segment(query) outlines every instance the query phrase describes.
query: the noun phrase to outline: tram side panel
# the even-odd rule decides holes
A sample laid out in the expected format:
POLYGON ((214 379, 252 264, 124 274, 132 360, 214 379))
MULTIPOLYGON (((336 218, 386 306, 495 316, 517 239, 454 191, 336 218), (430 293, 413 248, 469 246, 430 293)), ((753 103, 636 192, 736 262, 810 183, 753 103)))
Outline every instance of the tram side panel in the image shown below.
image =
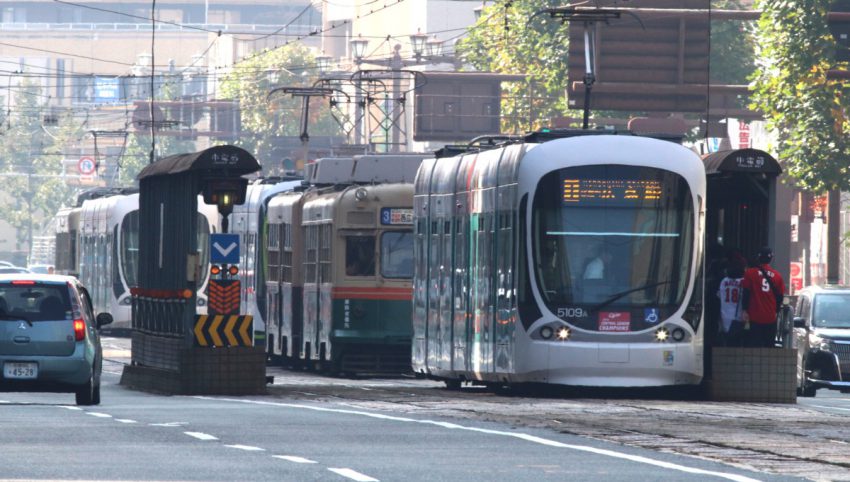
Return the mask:
POLYGON ((472 200, 470 187, 471 177, 471 170, 474 166, 478 154, 470 154, 459 159, 455 180, 454 199, 456 208, 452 218, 454 226, 453 259, 452 271, 455 275, 452 281, 453 287, 453 323, 452 334, 453 356, 452 371, 462 373, 471 371, 471 332, 472 326, 470 313, 471 289, 471 266, 470 249, 472 234, 469 229, 470 215, 470 207, 472 200))
POLYGON ((304 194, 299 192, 277 194, 269 203, 268 214, 269 258, 268 256, 270 282, 267 294, 269 310, 269 342, 274 354, 289 360, 301 358, 303 323, 303 269, 302 254, 303 248, 301 218, 304 194), (276 237, 272 243, 271 237, 276 237))
POLYGON ((429 322, 434 328, 428 346, 433 353, 433 368, 442 371, 451 370, 452 352, 451 294, 452 244, 453 226, 451 220, 452 211, 453 185, 455 166, 451 163, 442 164, 438 162, 432 179, 430 207, 432 223, 431 250, 432 260, 430 264, 432 282, 430 288, 432 292, 429 322))
POLYGON ((425 374, 428 367, 427 352, 428 330, 430 267, 430 211, 429 200, 432 175, 437 161, 433 159, 427 159, 422 162, 415 178, 414 211, 414 258, 415 262, 413 288, 413 321, 412 364, 415 372, 425 374))
POLYGON ((494 285, 496 298, 495 309, 496 319, 494 325, 495 335, 493 341, 495 348, 495 372, 505 374, 514 373, 514 352, 516 340, 516 324, 518 320, 515 279, 516 275, 517 238, 516 234, 517 188, 516 179, 519 158, 521 154, 521 146, 513 146, 506 149, 499 162, 496 189, 496 219, 497 223, 494 285))

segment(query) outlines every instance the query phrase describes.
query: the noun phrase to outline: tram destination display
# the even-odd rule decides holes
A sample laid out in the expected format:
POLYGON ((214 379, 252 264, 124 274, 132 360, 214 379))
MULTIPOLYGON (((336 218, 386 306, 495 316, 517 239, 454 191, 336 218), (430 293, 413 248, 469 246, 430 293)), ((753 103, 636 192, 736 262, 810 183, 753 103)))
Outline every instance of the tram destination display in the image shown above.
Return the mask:
POLYGON ((562 200, 564 205, 580 205, 584 204, 599 205, 621 205, 654 203, 660 201, 664 195, 663 182, 657 179, 611 179, 564 177, 562 181, 562 200))

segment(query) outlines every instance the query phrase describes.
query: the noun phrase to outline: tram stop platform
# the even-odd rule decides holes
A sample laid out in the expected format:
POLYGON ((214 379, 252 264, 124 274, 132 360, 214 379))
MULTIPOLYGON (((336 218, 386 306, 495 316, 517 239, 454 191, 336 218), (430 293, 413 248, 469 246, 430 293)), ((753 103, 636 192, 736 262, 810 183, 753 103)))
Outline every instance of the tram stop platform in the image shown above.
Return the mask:
POLYGON ((262 347, 235 346, 227 347, 186 347, 182 339, 156 336, 134 331, 132 338, 132 363, 124 367, 120 383, 130 388, 144 391, 174 395, 249 395, 266 393, 265 352, 262 347))
POLYGON ((796 384, 797 353, 795 349, 777 348, 713 347, 712 352, 712 375, 708 385, 710 400, 725 401, 771 403, 796 403, 796 384))

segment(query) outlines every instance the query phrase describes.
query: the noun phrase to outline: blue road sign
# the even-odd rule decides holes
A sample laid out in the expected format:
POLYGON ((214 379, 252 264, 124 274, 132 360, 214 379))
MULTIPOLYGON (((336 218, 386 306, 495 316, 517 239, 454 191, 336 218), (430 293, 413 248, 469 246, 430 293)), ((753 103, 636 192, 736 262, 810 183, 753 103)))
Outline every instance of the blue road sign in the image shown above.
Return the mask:
POLYGON ((210 234, 210 262, 217 264, 238 264, 240 252, 239 243, 239 234, 210 234))

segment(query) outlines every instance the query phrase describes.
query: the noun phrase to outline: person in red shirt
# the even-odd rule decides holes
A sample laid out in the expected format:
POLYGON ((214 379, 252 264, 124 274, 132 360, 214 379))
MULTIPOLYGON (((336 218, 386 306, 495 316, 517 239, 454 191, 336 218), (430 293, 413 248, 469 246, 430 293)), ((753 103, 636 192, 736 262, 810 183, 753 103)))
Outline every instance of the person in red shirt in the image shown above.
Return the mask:
POLYGON ((774 347, 777 328, 777 314, 782 305, 785 289, 785 284, 780 274, 770 266, 773 256, 772 250, 768 247, 764 247, 757 253, 758 265, 748 268, 745 272, 742 285, 743 289, 742 307, 744 308, 743 321, 748 322, 750 327, 747 339, 747 346, 756 347, 774 347))

